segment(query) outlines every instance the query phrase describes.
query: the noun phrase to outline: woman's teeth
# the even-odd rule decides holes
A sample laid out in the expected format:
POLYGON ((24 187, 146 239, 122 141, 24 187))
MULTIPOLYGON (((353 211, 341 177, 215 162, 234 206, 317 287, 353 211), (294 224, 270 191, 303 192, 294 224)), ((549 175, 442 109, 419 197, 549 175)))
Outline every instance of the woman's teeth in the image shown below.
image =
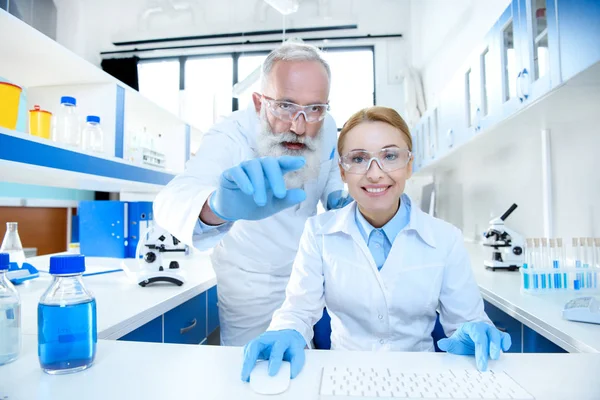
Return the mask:
POLYGON ((379 193, 384 191, 388 189, 386 188, 365 188, 367 192, 372 193, 379 193))

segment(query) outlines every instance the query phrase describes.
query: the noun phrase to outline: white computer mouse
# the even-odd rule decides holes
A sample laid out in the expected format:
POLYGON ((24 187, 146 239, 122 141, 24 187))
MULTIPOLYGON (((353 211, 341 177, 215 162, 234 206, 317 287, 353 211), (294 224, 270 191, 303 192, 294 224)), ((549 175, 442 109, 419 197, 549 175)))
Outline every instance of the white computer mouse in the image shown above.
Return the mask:
POLYGON ((290 363, 286 361, 283 361, 281 367, 275 376, 269 376, 268 369, 268 361, 260 360, 256 364, 250 375, 250 385, 254 392, 260 394, 271 395, 283 393, 289 387, 290 381, 290 363))

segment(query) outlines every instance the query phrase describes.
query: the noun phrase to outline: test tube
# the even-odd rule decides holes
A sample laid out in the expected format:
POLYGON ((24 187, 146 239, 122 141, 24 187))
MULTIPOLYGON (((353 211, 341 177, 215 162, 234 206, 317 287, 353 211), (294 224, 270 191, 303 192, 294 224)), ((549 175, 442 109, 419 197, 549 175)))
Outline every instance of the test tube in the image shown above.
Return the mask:
POLYGON ((532 247, 533 243, 531 238, 527 238, 526 241, 524 258, 525 260, 522 267, 523 269, 522 277, 523 279, 522 281, 523 289, 528 290, 530 289, 530 276, 527 270, 532 267, 531 263, 532 247))
MULTIPOLYGON (((549 252, 553 270, 559 268, 559 257, 556 246, 556 240, 551 238, 549 240, 550 252, 549 252)), ((561 285, 560 284, 560 274, 553 272, 552 275, 551 284, 554 289, 560 289, 561 285)))
MULTIPOLYGON (((533 266, 532 269, 540 269, 540 265, 539 258, 540 260, 539 248, 540 244, 538 238, 534 238, 533 241, 534 245, 532 249, 531 261, 533 266)), ((539 275, 535 272, 534 271, 533 278, 533 287, 535 290, 539 289, 539 275)))
POLYGON ((594 241, 595 247, 594 245, 595 253, 595 267, 599 269, 600 269, 600 238, 595 238, 594 241))
MULTIPOLYGON (((572 238, 572 251, 575 269, 581 269, 581 253, 579 245, 579 241, 578 238, 572 238)), ((577 271, 573 280, 573 288, 578 291, 581 287, 581 274, 577 271)))
MULTIPOLYGON (((542 238, 541 239, 540 254, 541 258, 540 261, 540 265, 543 270, 547 269, 549 265, 548 258, 549 260, 548 253, 548 242, 546 237, 542 238)), ((550 288, 550 283, 546 273, 542 273, 541 280, 542 289, 550 288)))
MULTIPOLYGON (((561 237, 556 239, 557 244, 557 248, 559 264, 559 268, 567 268, 566 261, 565 247, 563 247, 563 241, 561 237)), ((559 278, 560 288, 567 289, 568 285, 568 278, 567 273, 562 273, 562 280, 560 275, 559 278)))
MULTIPOLYGON (((587 238, 586 241, 587 246, 586 247, 586 268, 591 269, 595 264, 594 243, 593 238, 587 238)), ((587 274, 586 284, 587 282, 587 288, 597 288, 596 274, 590 270, 587 274)))

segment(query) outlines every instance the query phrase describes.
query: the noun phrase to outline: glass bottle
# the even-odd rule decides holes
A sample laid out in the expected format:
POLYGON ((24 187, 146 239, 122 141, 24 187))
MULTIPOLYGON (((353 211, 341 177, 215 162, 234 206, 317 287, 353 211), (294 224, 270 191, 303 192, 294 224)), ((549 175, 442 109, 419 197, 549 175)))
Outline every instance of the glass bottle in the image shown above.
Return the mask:
POLYGON ((9 255, 6 253, 0 253, 0 366, 9 363, 17 359, 19 355, 21 347, 21 313, 20 298, 18 293, 14 286, 7 277, 7 271, 9 267, 9 255))
POLYGON ((25 260, 25 255, 21 241, 18 232, 18 222, 7 222, 6 225, 7 229, 0 249, 0 253, 5 253, 9 254, 11 264, 12 263, 16 263, 20 269, 25 260))

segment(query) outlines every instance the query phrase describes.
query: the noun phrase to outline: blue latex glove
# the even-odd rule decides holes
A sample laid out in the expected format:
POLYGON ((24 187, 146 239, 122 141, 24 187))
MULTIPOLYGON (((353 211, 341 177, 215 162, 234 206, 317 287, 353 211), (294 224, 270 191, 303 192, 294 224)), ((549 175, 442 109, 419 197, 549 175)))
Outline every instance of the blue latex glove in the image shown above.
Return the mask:
POLYGON ((296 377, 302 369, 305 362, 305 355, 304 350, 306 343, 303 337, 298 331, 291 329, 286 330, 272 331, 267 331, 247 344, 244 349, 244 358, 241 376, 242 381, 248 382, 250 377, 251 372, 258 360, 269 360, 268 372, 270 376, 275 376, 279 370, 283 360, 290 362, 290 374, 292 379, 296 377))
POLYGON ((248 160, 223 172, 220 178, 220 185, 210 198, 209 205, 212 211, 220 218, 227 221, 246 220, 261 220, 299 203, 306 199, 306 193, 301 189, 293 189, 287 190, 284 181, 284 175, 289 172, 300 169, 305 165, 304 157, 283 156, 278 158, 266 157, 248 160))
POLYGON ((338 190, 333 192, 328 195, 327 202, 327 210, 330 210, 342 208, 351 203, 353 199, 346 190, 338 190))
POLYGON ((459 327, 450 338, 445 338, 438 341, 438 347, 443 351, 454 354, 461 355, 475 355, 478 370, 483 371, 487 370, 488 360, 488 356, 494 360, 499 359, 501 350, 508 351, 512 343, 510 335, 484 322, 466 322, 459 327))

